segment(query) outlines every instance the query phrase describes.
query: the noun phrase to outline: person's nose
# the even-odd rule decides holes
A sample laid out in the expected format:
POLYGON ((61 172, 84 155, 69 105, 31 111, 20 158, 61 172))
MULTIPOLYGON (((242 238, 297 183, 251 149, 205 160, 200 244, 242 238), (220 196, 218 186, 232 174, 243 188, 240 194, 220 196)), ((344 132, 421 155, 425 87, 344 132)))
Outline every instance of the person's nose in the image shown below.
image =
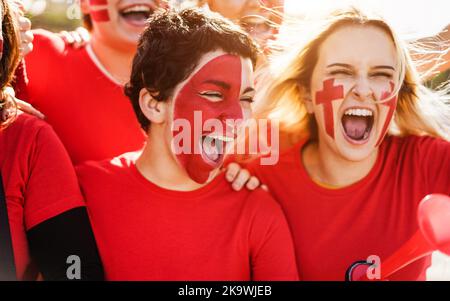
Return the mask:
POLYGON ((360 101, 364 101, 368 99, 370 100, 374 100, 374 93, 371 87, 370 82, 366 77, 362 76, 361 76, 359 77, 358 77, 351 91, 353 95, 356 99, 360 101))
POLYGON ((235 129, 238 124, 244 119, 242 107, 238 101, 237 103, 230 106, 223 111, 219 118, 223 122, 224 126, 225 133, 235 132, 236 129, 235 129))

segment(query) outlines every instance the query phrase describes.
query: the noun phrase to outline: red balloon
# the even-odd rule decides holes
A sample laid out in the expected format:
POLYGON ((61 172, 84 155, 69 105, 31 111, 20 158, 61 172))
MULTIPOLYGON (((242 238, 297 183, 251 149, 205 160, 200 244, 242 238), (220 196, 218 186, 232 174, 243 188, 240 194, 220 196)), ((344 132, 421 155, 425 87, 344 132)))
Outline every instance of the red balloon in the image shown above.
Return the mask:
POLYGON ((418 212, 418 220, 419 226, 423 235, 430 245, 436 250, 438 250, 443 253, 450 256, 450 197, 442 194, 433 194, 425 197, 419 205, 418 212))
MULTIPOLYGON (((437 250, 445 254, 450 255, 450 197, 442 194, 431 194, 422 199, 419 205, 417 214, 419 229, 406 243, 388 258, 381 263, 381 280, 388 280, 391 275, 408 265, 423 257, 428 255, 437 250)), ((365 267, 362 266, 355 270, 357 275, 353 275, 352 279, 360 281, 368 280, 366 276, 361 270, 365 267)))

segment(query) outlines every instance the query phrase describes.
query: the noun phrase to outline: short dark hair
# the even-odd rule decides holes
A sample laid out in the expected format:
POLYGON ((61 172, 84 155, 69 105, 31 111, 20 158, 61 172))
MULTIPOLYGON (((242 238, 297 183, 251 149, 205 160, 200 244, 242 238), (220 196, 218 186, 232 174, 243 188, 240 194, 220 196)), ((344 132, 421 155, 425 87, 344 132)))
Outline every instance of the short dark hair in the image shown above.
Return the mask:
POLYGON ((202 56, 210 51, 219 50, 251 59, 254 67, 259 53, 258 47, 248 34, 230 21, 216 13, 209 12, 196 8, 190 8, 181 10, 170 9, 157 11, 150 17, 147 27, 141 37, 138 46, 133 62, 130 81, 125 86, 125 93, 130 99, 139 122, 144 130, 148 131, 150 122, 141 111, 139 103, 139 96, 142 88, 146 88, 157 101, 165 101, 171 96, 175 87, 192 73, 202 56))

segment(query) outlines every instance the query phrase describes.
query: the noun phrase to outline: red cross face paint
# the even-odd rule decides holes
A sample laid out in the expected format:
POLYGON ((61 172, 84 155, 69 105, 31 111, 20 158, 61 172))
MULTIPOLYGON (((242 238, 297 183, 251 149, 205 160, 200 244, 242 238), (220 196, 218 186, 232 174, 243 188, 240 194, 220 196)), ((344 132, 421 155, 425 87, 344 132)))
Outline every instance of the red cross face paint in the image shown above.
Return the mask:
POLYGON ((102 10, 91 11, 90 14, 91 17, 94 22, 109 22, 110 20, 109 14, 107 9, 100 9, 102 10))
POLYGON ((334 124, 333 101, 338 100, 342 100, 344 97, 344 90, 342 85, 335 86, 334 83, 335 79, 334 78, 323 81, 323 90, 316 92, 316 104, 323 105, 323 110, 325 126, 326 131, 329 136, 334 139, 334 124))
POLYGON ((313 113, 318 127, 318 137, 322 152, 335 155, 349 161, 362 161, 373 155, 385 136, 395 111, 397 98, 394 92, 399 85, 398 79, 400 70, 396 48, 390 36, 382 29, 372 26, 362 26, 350 25, 339 28, 328 36, 322 43, 319 48, 318 58, 310 79, 310 88, 312 103, 308 103, 309 112, 313 113))
POLYGON ((108 0, 89 0, 90 7, 90 11, 89 13, 92 19, 92 21, 97 22, 109 22, 110 18, 108 9, 107 4, 108 6, 108 0))
POLYGON ((360 96, 355 90, 359 89, 356 83, 351 81, 344 81, 333 78, 323 80, 321 89, 315 92, 314 104, 315 108, 315 114, 319 129, 323 134, 324 139, 330 139, 338 149, 347 149, 352 150, 355 154, 359 152, 363 149, 369 150, 379 146, 388 131, 390 122, 391 122, 396 109, 397 101, 397 95, 393 94, 395 86, 394 81, 386 81, 384 85, 379 85, 368 86, 367 88, 371 96, 365 99, 360 96))
POLYGON ((154 11, 161 7, 167 7, 167 1, 159 0, 80 0, 86 2, 84 6, 91 17, 94 29, 92 32, 92 38, 95 39, 99 38, 105 43, 122 49, 127 48, 130 50, 135 49, 140 37, 146 26, 148 18, 152 15, 154 11))
POLYGON ((397 102, 398 98, 397 95, 392 95, 393 91, 394 91, 395 85, 393 82, 390 82, 390 90, 388 91, 383 92, 381 98, 382 102, 380 110, 380 114, 382 114, 386 115, 382 130, 377 141, 376 146, 380 145, 387 132, 397 106, 397 102))
POLYGON ((145 27, 146 21, 157 8, 168 8, 167 2, 160 0, 85 0, 89 2, 89 14, 94 22, 102 22, 119 21, 134 27, 145 27))
POLYGON ((194 72, 188 80, 181 84, 179 90, 175 92, 173 107, 172 148, 178 162, 185 170, 191 179, 198 183, 206 183, 223 162, 226 149, 235 138, 237 126, 248 113, 243 105, 242 97, 249 91, 253 91, 252 84, 252 65, 249 59, 244 59, 238 56, 226 54, 220 51, 211 53, 198 70, 194 72))

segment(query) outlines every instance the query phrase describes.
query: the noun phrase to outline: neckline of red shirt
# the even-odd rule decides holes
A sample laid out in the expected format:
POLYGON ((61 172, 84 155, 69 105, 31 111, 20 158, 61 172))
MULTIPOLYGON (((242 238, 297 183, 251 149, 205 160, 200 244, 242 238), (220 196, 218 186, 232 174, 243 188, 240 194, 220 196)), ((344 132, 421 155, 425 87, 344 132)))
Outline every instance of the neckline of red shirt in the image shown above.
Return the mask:
POLYGON ((82 48, 85 51, 90 62, 99 73, 112 84, 121 88, 123 88, 125 84, 123 84, 115 78, 114 77, 100 61, 97 55, 94 51, 90 43, 89 43, 82 48))
POLYGON ((382 167, 384 159, 386 140, 389 137, 386 137, 384 142, 381 145, 377 157, 376 161, 374 165, 368 174, 360 180, 348 186, 340 188, 332 189, 324 187, 320 185, 313 181, 307 172, 304 166, 302 159, 302 152, 301 152, 303 148, 309 140, 307 139, 301 141, 291 149, 291 155, 293 155, 296 168, 297 168, 300 173, 302 181, 312 189, 322 194, 326 194, 332 196, 340 195, 344 195, 355 191, 366 185, 372 181, 379 172, 382 167))
POLYGON ((190 191, 181 191, 163 188, 152 182, 143 176, 136 166, 135 162, 131 162, 130 167, 131 172, 138 181, 149 190, 160 195, 168 197, 172 197, 182 201, 186 199, 195 199, 202 198, 206 197, 216 190, 220 185, 224 183, 224 173, 222 172, 216 176, 213 180, 204 186, 198 189, 190 191))

